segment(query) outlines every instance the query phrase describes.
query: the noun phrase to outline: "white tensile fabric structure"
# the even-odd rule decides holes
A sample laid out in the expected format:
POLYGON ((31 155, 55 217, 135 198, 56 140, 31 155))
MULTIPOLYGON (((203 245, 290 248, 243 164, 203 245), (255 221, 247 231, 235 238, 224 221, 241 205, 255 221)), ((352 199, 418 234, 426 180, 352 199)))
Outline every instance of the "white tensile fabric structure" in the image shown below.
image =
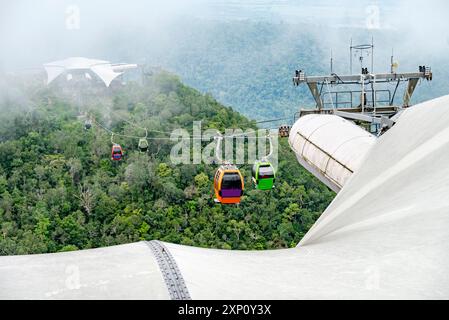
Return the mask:
POLYGON ((449 299, 449 95, 405 110, 394 126, 376 141, 363 163, 348 180, 335 199, 296 248, 270 251, 234 251, 197 248, 164 243, 143 242, 107 248, 65 253, 0 258, 0 299, 78 299, 164 299, 180 297, 198 299, 449 299))
POLYGON ((298 162, 335 192, 339 192, 354 171, 358 169, 369 150, 376 143, 376 137, 365 130, 355 125, 351 122, 335 115, 324 115, 312 114, 300 117, 293 126, 290 133, 289 140, 290 146, 297 156, 298 162))
POLYGON ((134 64, 112 64, 108 61, 102 60, 89 59, 81 57, 74 57, 45 64, 43 65, 47 73, 47 84, 49 84, 62 74, 69 73, 71 79, 70 72, 80 71, 87 75, 86 71, 90 71, 96 74, 104 83, 108 88, 112 81, 126 70, 135 68, 138 66, 134 64))

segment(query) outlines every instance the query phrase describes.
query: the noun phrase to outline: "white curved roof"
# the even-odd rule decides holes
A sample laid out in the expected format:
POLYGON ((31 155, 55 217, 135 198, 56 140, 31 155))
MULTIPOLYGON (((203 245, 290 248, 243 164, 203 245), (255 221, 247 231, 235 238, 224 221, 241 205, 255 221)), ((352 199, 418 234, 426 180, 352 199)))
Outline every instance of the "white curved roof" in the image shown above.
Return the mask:
POLYGON ((122 74, 124 70, 131 68, 135 68, 137 65, 127 65, 121 64, 119 69, 112 64, 108 61, 102 60, 91 59, 80 57, 73 57, 63 60, 55 61, 51 63, 43 64, 48 76, 47 83, 48 85, 60 75, 66 72, 77 70, 89 70, 96 74, 105 84, 108 87, 113 80, 118 76, 122 74))
POLYGON ((291 130, 289 138, 289 142, 299 161, 304 166, 332 189, 337 192, 342 188, 353 172, 359 168, 364 158, 370 149, 376 143, 376 137, 349 121, 334 115, 326 115, 310 114, 302 117, 296 121, 291 130))
POLYGON ((90 69, 92 66, 99 65, 103 64, 104 65, 110 64, 110 62, 105 60, 90 59, 81 57, 73 57, 62 60, 51 62, 44 65, 47 66, 61 67, 67 70, 82 69, 90 69))
POLYGON ((369 160, 363 163, 296 248, 266 251, 237 251, 206 249, 167 244, 162 252, 169 258, 162 259, 143 242, 115 247, 57 254, 11 257, 0 257, 0 299, 27 298, 94 299, 131 298, 144 299, 167 298, 181 277, 190 297, 196 299, 449 299, 449 122, 449 95, 406 109, 393 128, 379 138, 370 151, 369 160), (177 276, 167 280, 165 272, 167 265, 177 276), (79 287, 75 285, 74 271, 78 270, 79 287))

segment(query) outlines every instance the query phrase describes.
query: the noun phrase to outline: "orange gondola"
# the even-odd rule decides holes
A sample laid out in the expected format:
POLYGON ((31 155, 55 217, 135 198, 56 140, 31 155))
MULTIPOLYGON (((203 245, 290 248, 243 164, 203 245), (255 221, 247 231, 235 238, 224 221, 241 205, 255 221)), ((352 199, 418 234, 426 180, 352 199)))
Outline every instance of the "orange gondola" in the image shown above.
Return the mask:
POLYGON ((219 203, 226 204, 236 204, 240 203, 244 188, 244 182, 243 177, 237 167, 230 165, 222 165, 217 171, 215 175, 214 181, 215 201, 219 203))

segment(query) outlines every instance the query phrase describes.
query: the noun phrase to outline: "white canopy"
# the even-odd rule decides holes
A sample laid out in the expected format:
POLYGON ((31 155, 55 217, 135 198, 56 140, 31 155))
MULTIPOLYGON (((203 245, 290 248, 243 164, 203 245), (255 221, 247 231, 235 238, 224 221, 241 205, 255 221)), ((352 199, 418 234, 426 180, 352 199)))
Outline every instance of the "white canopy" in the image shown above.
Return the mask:
POLYGON ((81 57, 74 57, 45 64, 43 64, 48 76, 47 84, 49 84, 62 74, 68 72, 76 70, 81 71, 90 71, 96 74, 104 83, 108 87, 113 80, 120 75, 123 74, 123 71, 129 69, 137 67, 136 65, 121 64, 117 65, 112 64, 108 61, 102 60, 89 59, 81 57))

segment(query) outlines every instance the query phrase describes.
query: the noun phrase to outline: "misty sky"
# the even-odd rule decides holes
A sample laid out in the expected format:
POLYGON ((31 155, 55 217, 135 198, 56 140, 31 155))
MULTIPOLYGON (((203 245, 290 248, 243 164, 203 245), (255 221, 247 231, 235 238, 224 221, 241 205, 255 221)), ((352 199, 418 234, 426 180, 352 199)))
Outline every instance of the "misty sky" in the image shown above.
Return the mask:
MULTIPOLYGON (((164 57, 176 54, 179 61, 183 52, 176 52, 176 44, 180 42, 181 32, 189 29, 190 22, 203 20, 219 22, 237 20, 258 20, 269 23, 304 24, 310 25, 315 38, 325 50, 333 49, 335 60, 347 70, 347 49, 350 36, 365 43, 374 33, 383 43, 376 42, 376 59, 382 66, 388 66, 391 49, 395 48, 396 55, 402 58, 401 65, 405 68, 416 67, 417 61, 434 65, 449 64, 449 2, 445 0, 413 1, 400 0, 396 1, 367 0, 359 1, 342 0, 338 1, 324 0, 313 1, 273 0, 121 0, 0 0, 0 71, 18 71, 40 68, 43 63, 75 56, 109 60, 115 62, 145 63, 170 69, 170 65, 163 65, 164 57), (180 30, 179 36, 172 30, 180 30)), ((298 39, 282 38, 278 40, 287 44, 298 39)), ((322 61, 327 64, 327 55, 322 61)))
MULTIPOLYGON (((329 27, 329 32, 317 34, 317 39, 330 47, 338 47, 341 42, 346 49, 349 35, 338 32, 339 28, 349 27, 363 29, 373 24, 387 35, 390 31, 403 35, 396 46, 398 52, 405 54, 410 52, 427 57, 447 54, 449 50, 449 2, 444 0, 414 1, 375 1, 371 0, 359 1, 339 1, 321 0, 317 1, 269 0, 163 0, 130 0, 126 1, 112 0, 98 0, 94 1, 82 0, 0 0, 0 69, 11 71, 26 68, 38 67, 43 63, 71 56, 84 56, 101 59, 113 58, 120 60, 120 54, 110 53, 111 47, 125 47, 131 42, 142 41, 147 38, 151 39, 153 48, 161 47, 169 51, 171 42, 175 43, 177 39, 167 38, 164 31, 170 26, 180 28, 189 28, 189 19, 229 20, 236 19, 258 19, 268 21, 284 21, 288 23, 306 23, 329 27), (115 37, 118 32, 127 36, 115 37), (372 18, 376 13, 377 6, 379 16, 372 18)), ((143 58, 135 56, 136 61, 143 58)))
POLYGON ((107 0, 0 0, 0 97, 7 91, 18 100, 26 101, 26 92, 16 91, 1 76, 3 72, 24 73, 37 71, 44 75, 42 64, 75 56, 119 62, 143 64, 159 67, 177 74, 187 84, 201 91, 210 93, 221 102, 251 117, 255 116, 247 111, 247 103, 261 104, 269 111, 282 109, 283 114, 291 114, 297 107, 297 102, 310 96, 305 88, 298 89, 291 86, 290 78, 294 68, 303 68, 311 72, 328 72, 331 49, 334 60, 334 72, 341 74, 349 72, 349 43, 352 37, 355 44, 370 42, 372 36, 375 40, 375 72, 389 72, 390 58, 393 47, 399 72, 418 70, 418 65, 432 66, 435 81, 422 83, 416 90, 415 101, 422 101, 449 93, 449 0, 362 0, 358 1, 340 0, 107 0), (266 71, 271 76, 260 81, 256 88, 249 80, 252 70, 259 74, 266 71), (266 37, 252 35, 266 31, 266 37), (219 81, 213 81, 216 74, 220 75, 219 81), (257 43, 263 38, 265 43, 257 43))

